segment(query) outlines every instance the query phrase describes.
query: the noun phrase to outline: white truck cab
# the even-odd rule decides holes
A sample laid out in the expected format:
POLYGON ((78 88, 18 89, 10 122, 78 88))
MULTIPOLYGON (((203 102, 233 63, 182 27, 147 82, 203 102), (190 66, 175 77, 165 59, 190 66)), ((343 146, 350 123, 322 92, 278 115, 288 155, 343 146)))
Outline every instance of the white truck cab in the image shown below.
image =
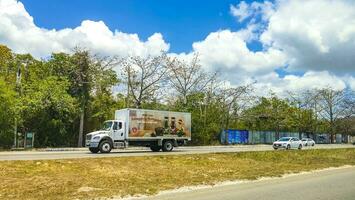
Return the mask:
POLYGON ((92 153, 97 153, 100 149, 99 145, 102 140, 106 140, 108 141, 104 144, 100 144, 103 146, 101 147, 104 152, 109 152, 113 147, 120 148, 118 147, 124 148, 125 135, 124 125, 123 127, 124 122, 123 121, 113 120, 108 120, 103 123, 102 129, 98 131, 92 132, 86 135, 86 146, 89 146, 90 151, 94 152, 92 153), (108 143, 110 143, 111 147, 109 148, 108 143))
POLYGON ((160 151, 161 148, 164 151, 172 151, 174 147, 186 144, 186 142, 191 140, 191 117, 190 113, 186 113, 165 111, 145 110, 139 109, 124 109, 120 110, 117 110, 115 114, 115 120, 109 120, 104 122, 102 127, 100 130, 89 133, 86 136, 86 145, 92 153, 108 153, 113 149, 125 148, 129 146, 144 146, 149 147, 153 151, 160 151))

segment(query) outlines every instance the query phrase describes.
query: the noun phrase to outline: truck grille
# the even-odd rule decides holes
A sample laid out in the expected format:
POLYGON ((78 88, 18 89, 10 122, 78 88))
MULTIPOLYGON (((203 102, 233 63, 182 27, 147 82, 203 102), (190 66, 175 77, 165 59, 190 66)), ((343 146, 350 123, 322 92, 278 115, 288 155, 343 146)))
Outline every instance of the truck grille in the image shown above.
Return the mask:
POLYGON ((92 135, 86 135, 86 140, 91 140, 92 135))

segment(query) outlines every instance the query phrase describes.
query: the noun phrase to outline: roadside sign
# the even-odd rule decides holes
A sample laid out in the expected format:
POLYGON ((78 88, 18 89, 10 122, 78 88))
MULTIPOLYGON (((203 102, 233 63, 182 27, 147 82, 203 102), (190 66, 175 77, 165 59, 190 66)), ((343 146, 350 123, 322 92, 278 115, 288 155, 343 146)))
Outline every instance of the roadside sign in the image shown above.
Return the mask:
POLYGON ((25 148, 33 148, 34 140, 34 133, 30 132, 26 132, 25 135, 25 148))

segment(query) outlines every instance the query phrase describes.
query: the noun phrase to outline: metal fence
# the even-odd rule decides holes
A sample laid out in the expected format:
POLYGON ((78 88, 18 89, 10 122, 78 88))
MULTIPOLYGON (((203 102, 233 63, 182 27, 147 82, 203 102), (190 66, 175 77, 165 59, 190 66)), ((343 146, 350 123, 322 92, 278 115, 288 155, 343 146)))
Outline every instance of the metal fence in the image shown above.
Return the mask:
MULTIPOLYGON (((279 136, 278 138, 276 132, 272 131, 250 131, 246 130, 228 129, 221 132, 220 142, 223 144, 270 144, 282 137, 295 137, 299 138, 299 132, 279 132, 279 136)), ((329 134, 320 133, 314 134, 310 134, 302 133, 300 138, 306 138, 308 137, 313 139, 317 143, 330 143, 330 138, 329 134)), ((336 134, 335 143, 346 143, 350 142, 349 136, 340 134, 336 134)))

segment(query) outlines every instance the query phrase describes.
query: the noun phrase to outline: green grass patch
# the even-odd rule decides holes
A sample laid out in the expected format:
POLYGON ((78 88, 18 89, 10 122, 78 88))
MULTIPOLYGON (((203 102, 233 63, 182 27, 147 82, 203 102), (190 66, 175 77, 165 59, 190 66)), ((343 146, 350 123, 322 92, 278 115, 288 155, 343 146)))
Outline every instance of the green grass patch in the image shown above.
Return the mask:
POLYGON ((246 179, 253 180, 262 177, 273 177, 285 174, 346 165, 355 165, 355 149, 324 149, 324 150, 247 152, 188 155, 171 155, 165 156, 139 157, 96 158, 82 159, 25 161, 0 161, 0 199, 90 199, 98 197, 107 197, 143 194, 155 194, 162 190, 174 189, 179 187, 206 184, 214 184, 221 181, 246 179))

